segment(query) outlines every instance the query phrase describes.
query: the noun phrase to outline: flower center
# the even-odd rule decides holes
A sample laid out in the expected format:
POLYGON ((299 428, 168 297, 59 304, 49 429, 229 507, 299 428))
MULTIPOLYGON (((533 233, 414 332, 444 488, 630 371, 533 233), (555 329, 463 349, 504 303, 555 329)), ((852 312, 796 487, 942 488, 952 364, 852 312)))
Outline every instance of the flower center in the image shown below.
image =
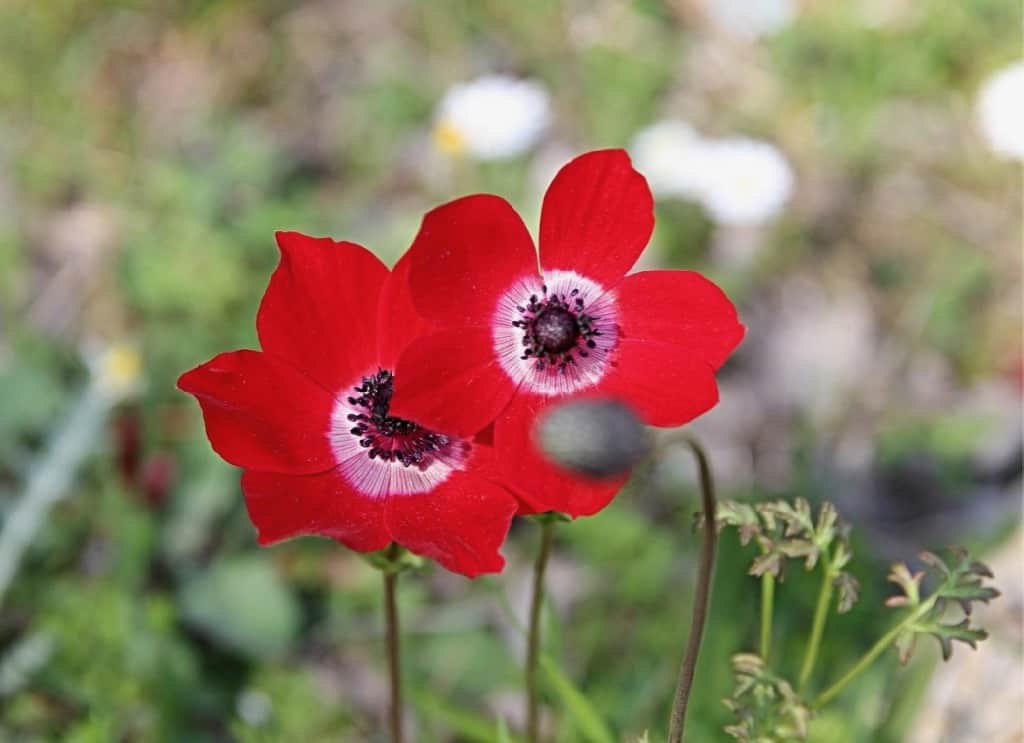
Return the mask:
POLYGON ((551 354, 560 354, 574 347, 580 334, 579 326, 574 315, 568 310, 561 307, 552 306, 544 310, 533 319, 530 330, 538 347, 545 352, 551 354))
POLYGON ((586 304, 578 289, 574 288, 566 293, 550 292, 546 283, 541 285, 541 296, 532 293, 527 304, 515 307, 521 317, 510 322, 512 326, 523 330, 522 344, 523 348, 521 360, 536 359, 535 367, 539 372, 551 366, 564 373, 568 367, 577 365, 577 356, 585 359, 596 345, 595 336, 601 336, 601 330, 594 327, 595 318, 586 312, 586 304))
POLYGON ((598 385, 613 363, 620 333, 616 292, 576 272, 555 269, 536 276, 524 276, 514 282, 498 297, 490 327, 494 351, 502 369, 514 383, 529 393, 546 396, 565 395, 598 385))
POLYGON ((406 467, 414 466, 424 471, 437 459, 453 454, 456 449, 465 448, 465 444, 448 436, 431 431, 414 422, 389 415, 389 406, 393 391, 393 376, 390 371, 381 369, 375 374, 362 378, 361 384, 354 387, 346 402, 354 409, 345 416, 353 425, 348 432, 358 438, 359 446, 367 450, 369 460, 379 459, 385 462, 395 461, 406 467))

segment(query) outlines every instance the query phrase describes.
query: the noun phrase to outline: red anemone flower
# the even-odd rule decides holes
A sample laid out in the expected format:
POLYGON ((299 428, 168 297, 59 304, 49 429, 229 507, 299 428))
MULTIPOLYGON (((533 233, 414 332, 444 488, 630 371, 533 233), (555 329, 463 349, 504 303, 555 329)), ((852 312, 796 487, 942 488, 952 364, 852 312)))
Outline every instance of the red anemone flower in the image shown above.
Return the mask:
POLYGON ((564 166, 546 192, 541 215, 538 254, 523 221, 506 201, 494 195, 472 195, 450 202, 428 213, 410 250, 410 293, 417 310, 435 325, 433 332, 414 341, 400 357, 393 405, 396 413, 467 437, 494 420, 494 447, 505 477, 523 501, 522 512, 556 510, 575 516, 596 513, 612 499, 625 478, 601 482, 583 480, 552 464, 540 454, 532 435, 534 421, 549 405, 569 397, 598 396, 619 398, 631 406, 646 424, 678 427, 714 406, 719 398, 714 375, 745 334, 733 304, 718 287, 695 271, 655 270, 626 275, 647 244, 654 224, 651 190, 622 149, 586 153, 564 166))
POLYGON ((377 551, 394 542, 466 576, 499 571, 505 562, 498 552, 517 506, 515 497, 496 481, 493 449, 470 438, 391 415, 389 408, 398 353, 426 327, 406 295, 408 261, 402 259, 391 273, 377 257, 359 245, 285 232, 276 234, 281 256, 258 311, 257 326, 262 351, 242 350, 222 354, 181 376, 178 386, 199 400, 211 446, 227 461, 245 469, 242 480, 248 511, 263 546, 306 533, 330 537, 359 552, 377 551))

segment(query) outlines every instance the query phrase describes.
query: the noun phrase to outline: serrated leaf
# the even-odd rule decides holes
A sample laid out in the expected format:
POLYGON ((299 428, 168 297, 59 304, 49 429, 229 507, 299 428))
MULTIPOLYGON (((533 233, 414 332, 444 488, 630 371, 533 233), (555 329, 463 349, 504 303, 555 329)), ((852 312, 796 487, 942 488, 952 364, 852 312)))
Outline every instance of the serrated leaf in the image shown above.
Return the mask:
POLYGON ((967 572, 971 574, 986 578, 992 579, 995 577, 991 569, 986 564, 978 561, 971 562, 967 572))
POLYGON ((936 623, 922 627, 918 630, 934 636, 941 646, 943 660, 948 661, 952 655, 953 649, 952 644, 954 640, 962 642, 976 649, 978 642, 985 640, 989 636, 984 629, 969 627, 969 619, 965 619, 954 625, 936 623))
POLYGON ((761 522, 756 511, 751 505, 733 500, 728 500, 719 504, 716 515, 716 520, 719 530, 727 526, 737 527, 741 545, 746 546, 753 537, 759 534, 761 530, 761 522))
POLYGON ((792 538, 779 542, 777 546, 778 551, 787 557, 796 559, 805 558, 805 569, 809 570, 813 570, 817 563, 821 553, 817 545, 809 540, 792 538))
POLYGON ((898 635, 894 641, 894 646, 898 654, 899 661, 903 666, 909 661, 913 654, 916 644, 917 634, 912 630, 906 630, 898 635))
POLYGON ((893 563, 887 579, 900 587, 903 592, 904 596, 900 597, 893 597, 886 601, 886 606, 899 606, 908 605, 915 606, 920 603, 920 586, 923 575, 922 571, 912 574, 905 563, 893 563))
POLYGON ((919 559, 926 564, 937 569, 942 575, 946 577, 950 576, 951 572, 949 568, 943 560, 937 555, 929 551, 922 551, 919 555, 919 559))
POLYGON ((991 600, 1000 596, 1000 592, 994 588, 977 584, 962 584, 957 586, 941 589, 940 598, 957 601, 966 615, 970 615, 972 611, 972 602, 977 601, 987 603, 991 600))
POLYGON ((815 542, 823 549, 829 545, 835 536, 838 519, 838 513, 831 502, 826 501, 821 504, 817 524, 815 528, 815 542))
POLYGON ((754 559, 748 572, 750 575, 759 577, 767 573, 779 578, 781 572, 782 558, 781 554, 774 551, 770 553, 761 555, 754 559))
POLYGON ((774 528, 776 520, 782 523, 784 537, 805 536, 809 538, 813 535, 814 527, 809 503, 803 498, 797 498, 792 505, 783 499, 763 504, 757 508, 763 519, 774 528))
POLYGON ((789 683, 769 669, 760 656, 749 653, 741 653, 733 656, 731 661, 736 679, 736 687, 731 697, 722 701, 734 714, 736 721, 723 729, 732 737, 746 743, 770 743, 805 739, 811 712, 789 683))
POLYGON ((834 580, 834 585, 838 593, 837 612, 843 614, 851 610, 859 598, 860 588, 859 581, 847 572, 841 572, 834 580))
POLYGON ((845 536, 838 541, 834 550, 831 562, 832 568, 837 571, 842 571, 848 565, 851 560, 853 555, 848 543, 845 540, 845 536))

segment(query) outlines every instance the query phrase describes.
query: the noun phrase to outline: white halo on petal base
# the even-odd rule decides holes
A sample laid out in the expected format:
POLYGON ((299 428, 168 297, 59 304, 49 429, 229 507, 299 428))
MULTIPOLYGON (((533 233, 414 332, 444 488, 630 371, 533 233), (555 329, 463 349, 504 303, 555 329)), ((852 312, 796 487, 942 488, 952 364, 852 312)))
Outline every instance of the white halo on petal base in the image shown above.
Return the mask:
MULTIPOLYGON (((359 442, 364 437, 351 431, 355 423, 348 416, 366 413, 366 407, 348 402, 355 388, 367 377, 372 377, 377 370, 368 370, 366 374, 354 380, 337 394, 327 435, 338 466, 337 470, 348 484, 360 493, 372 498, 422 494, 433 490, 443 483, 455 472, 465 470, 472 446, 468 441, 455 437, 448 437, 448 443, 438 450, 429 452, 422 463, 406 465, 395 459, 386 460, 378 457, 371 457, 369 448, 359 442)), ((387 443, 393 451, 400 448, 402 436, 388 437, 378 434, 378 440, 387 443)))
POLYGON ((500 297, 491 321, 491 327, 494 349, 501 367, 511 380, 527 392, 547 396, 562 396, 593 387, 601 381, 610 367, 619 336, 618 311, 615 292, 588 278, 573 271, 551 270, 540 276, 526 276, 518 280, 500 297), (542 365, 536 357, 523 358, 526 330, 512 324, 532 315, 526 309, 533 298, 541 300, 548 297, 559 297, 572 306, 576 299, 582 300, 582 312, 591 318, 593 328, 600 332, 591 338, 595 346, 589 348, 581 336, 575 348, 565 354, 573 359, 568 365, 542 365))

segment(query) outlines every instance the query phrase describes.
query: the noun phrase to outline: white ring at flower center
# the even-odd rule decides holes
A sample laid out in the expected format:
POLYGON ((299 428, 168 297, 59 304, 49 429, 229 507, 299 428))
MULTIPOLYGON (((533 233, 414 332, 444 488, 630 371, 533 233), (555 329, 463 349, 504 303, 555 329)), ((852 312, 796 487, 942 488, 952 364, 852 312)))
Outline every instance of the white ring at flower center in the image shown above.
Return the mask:
POLYGON ((469 442, 453 437, 446 451, 431 452, 429 462, 422 469, 415 465, 406 466, 397 460, 370 459, 368 448, 360 445, 360 436, 351 433, 355 423, 347 418, 349 414, 365 413, 366 409, 348 402, 353 390, 364 378, 374 375, 375 369, 354 380, 337 394, 327 435, 339 472, 347 483, 361 493, 372 498, 420 494, 431 491, 447 480, 453 472, 464 470, 472 446, 469 442))
POLYGON ((522 384, 525 391, 546 396, 565 395, 594 386, 603 378, 609 367, 619 337, 618 315, 615 292, 573 271, 551 270, 540 276, 530 276, 520 279, 501 295, 491 321, 493 346, 502 370, 517 384, 522 384), (528 306, 532 294, 543 300, 545 284, 548 296, 564 296, 571 309, 576 298, 583 300, 583 312, 593 319, 593 327, 601 333, 593 337, 595 348, 587 348, 581 338, 576 349, 570 352, 574 362, 563 370, 548 365, 538 370, 538 358, 523 358, 525 329, 511 324, 525 317, 518 308, 528 306), (582 357, 580 350, 588 355, 582 357))

